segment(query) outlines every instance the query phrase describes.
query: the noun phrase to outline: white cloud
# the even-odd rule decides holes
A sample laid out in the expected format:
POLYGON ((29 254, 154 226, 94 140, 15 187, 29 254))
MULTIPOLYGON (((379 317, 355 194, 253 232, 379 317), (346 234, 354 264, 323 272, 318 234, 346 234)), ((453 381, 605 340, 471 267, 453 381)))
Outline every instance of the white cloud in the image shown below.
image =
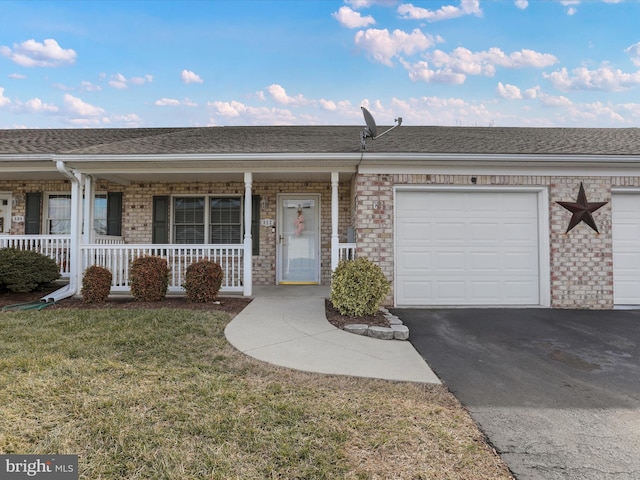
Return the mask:
POLYGON ((43 102, 38 98, 34 98, 27 101, 24 105, 24 110, 35 113, 54 113, 59 111, 59 108, 56 106, 51 104, 47 104, 43 102))
POLYGON ((499 97, 510 100, 522 99, 522 94, 520 89, 516 86, 510 84, 506 84, 506 85, 501 82, 499 82, 496 90, 499 97))
POLYGON ((552 84, 556 88, 563 91, 574 90, 618 91, 628 89, 640 85, 640 71, 632 73, 625 73, 618 69, 613 69, 606 65, 592 71, 584 67, 580 67, 572 70, 572 75, 564 68, 550 74, 543 74, 552 84))
POLYGON ((529 99, 533 99, 537 98, 538 95, 541 90, 541 86, 538 86, 525 90, 523 97, 529 99))
POLYGON ((108 81, 109 86, 110 86, 117 89, 126 89, 128 88, 127 81, 126 77, 120 73, 119 73, 112 75, 112 80, 108 81))
POLYGON ((180 105, 180 101, 176 99, 166 98, 167 97, 157 100, 154 104, 154 105, 159 106, 178 106, 180 105))
POLYGON ((146 83, 151 83, 153 80, 153 76, 148 74, 140 77, 132 77, 128 79, 120 73, 111 75, 111 79, 107 84, 113 88, 120 89, 128 89, 129 84, 136 85, 142 85, 146 83))
POLYGON ((467 76, 461 73, 456 73, 448 69, 435 70, 430 68, 428 62, 424 61, 419 61, 412 64, 408 62, 402 61, 403 65, 408 72, 409 78, 413 81, 423 81, 427 83, 460 84, 464 83, 467 76))
POLYGON ((624 50, 630 57, 633 64, 639 67, 640 67, 640 42, 637 43, 630 46, 626 49, 624 50))
POLYGON ((336 111, 338 107, 337 106, 335 102, 331 100, 321 99, 319 101, 320 106, 324 109, 330 111, 336 111))
POLYGON ((73 96, 69 94, 64 94, 64 103, 66 107, 69 112, 77 115, 94 117, 96 116, 103 115, 105 111, 102 108, 94 106, 83 101, 79 98, 73 96))
POLYGON ((14 44, 12 49, 6 46, 0 46, 0 55, 6 56, 15 63, 24 67, 56 67, 74 64, 78 54, 72 49, 64 49, 53 39, 45 39, 43 43, 31 39, 18 44, 14 44))
POLYGON ((397 10, 398 13, 402 19, 419 20, 425 20, 429 22, 433 22, 452 19, 467 15, 472 15, 481 16, 482 12, 479 0, 461 0, 458 7, 449 5, 443 6, 437 10, 431 10, 415 6, 409 3, 400 5, 397 10))
MULTIPOLYGON (((296 118, 289 110, 285 109, 249 106, 237 101, 225 102, 216 101, 206 104, 210 107, 214 109, 216 114, 227 119, 235 119, 237 124, 249 124, 254 125, 256 124, 287 125, 296 123, 296 118)), ((210 124, 217 124, 213 119, 210 124)))
POLYGON ((355 44, 366 52, 371 57, 376 61, 389 66, 393 65, 392 59, 402 54, 408 55, 412 55, 425 50, 435 45, 436 41, 441 41, 440 37, 436 39, 430 35, 426 35, 418 29, 414 29, 410 34, 398 29, 391 33, 386 29, 368 29, 365 31, 358 31, 355 37, 355 44))
POLYGON ((8 75, 9 78, 17 80, 23 80, 27 79, 27 76, 22 74, 14 73, 8 75))
POLYGON ((4 90, 6 90, 2 87, 0 87, 0 107, 8 105, 11 103, 11 100, 7 97, 4 96, 4 90))
POLYGON ((285 105, 289 105, 296 106, 305 105, 311 103, 300 94, 295 97, 290 97, 286 92, 285 88, 280 85, 276 84, 272 84, 266 88, 267 91, 272 97, 276 102, 285 105))
POLYGON ((85 91, 92 91, 90 92, 97 91, 101 91, 102 87, 100 86, 87 81, 82 81, 81 84, 81 89, 85 91))
POLYGON ((153 80, 153 76, 148 74, 147 75, 140 77, 131 77, 129 80, 130 83, 134 85, 142 85, 146 83, 151 83, 153 80))
POLYGON ((554 96, 544 93, 538 93, 537 97, 542 105, 550 107, 568 107, 573 106, 573 102, 568 98, 564 96, 554 96))
POLYGON ((525 10, 524 9, 528 8, 529 2, 528 4, 528 0, 514 0, 514 3, 517 8, 521 9, 525 10))
POLYGON ((181 78, 183 82, 187 84, 194 83, 198 83, 202 84, 204 82, 202 78, 198 75, 192 71, 186 70, 186 69, 181 72, 181 78))
POLYGON ((333 13, 332 16, 342 25, 348 28, 360 28, 375 24, 375 20, 372 16, 368 16, 364 17, 359 13, 346 6, 342 6, 338 11, 333 13))
POLYGON ((403 61, 403 65, 409 73, 409 77, 414 81, 420 80, 430 83, 463 84, 467 75, 475 75, 494 76, 496 72, 496 67, 515 69, 528 67, 533 68, 540 68, 551 65, 557 62, 557 58, 550 54, 545 54, 525 49, 507 55, 500 48, 492 48, 486 51, 473 52, 463 47, 458 47, 451 54, 438 50, 424 54, 426 61, 420 61, 413 64, 403 61))

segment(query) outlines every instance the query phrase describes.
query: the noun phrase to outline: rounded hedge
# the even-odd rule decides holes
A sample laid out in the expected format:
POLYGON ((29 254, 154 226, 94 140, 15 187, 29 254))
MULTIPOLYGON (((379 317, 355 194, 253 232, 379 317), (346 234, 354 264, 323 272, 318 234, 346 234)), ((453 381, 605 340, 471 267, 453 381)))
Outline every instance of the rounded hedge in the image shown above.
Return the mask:
POLYGON ((143 256, 135 259, 131 264, 129 275, 129 281, 132 295, 136 301, 151 302, 162 300, 166 295, 168 289, 169 277, 169 267, 165 258, 154 256, 143 256))
POLYGON ((340 262, 333 274, 332 279, 330 300, 342 315, 355 316, 363 316, 376 314, 390 290, 390 283, 386 278, 380 267, 366 258, 358 258, 354 260, 340 262))
POLYGON ((60 268, 56 261, 47 256, 31 250, 21 250, 13 248, 2 248, 0 251, 0 290, 5 289, 14 292, 27 292, 41 290, 59 278, 60 278, 60 268))
POLYGON ((188 302, 203 303, 212 302, 216 300, 221 286, 224 274, 222 268, 218 263, 208 260, 200 260, 189 265, 186 270, 184 286, 188 302))

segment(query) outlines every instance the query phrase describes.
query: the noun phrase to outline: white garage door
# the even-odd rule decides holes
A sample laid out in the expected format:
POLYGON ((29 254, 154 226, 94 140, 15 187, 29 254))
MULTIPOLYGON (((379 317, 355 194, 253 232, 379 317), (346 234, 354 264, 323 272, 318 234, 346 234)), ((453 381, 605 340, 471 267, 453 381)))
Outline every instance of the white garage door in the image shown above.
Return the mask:
POLYGON ((538 210, 537 192, 426 191, 398 190, 396 197, 396 303, 400 306, 423 305, 540 305, 538 210))
POLYGON ((640 194, 614 193, 612 197, 612 235, 613 249, 614 305, 640 305, 640 194))

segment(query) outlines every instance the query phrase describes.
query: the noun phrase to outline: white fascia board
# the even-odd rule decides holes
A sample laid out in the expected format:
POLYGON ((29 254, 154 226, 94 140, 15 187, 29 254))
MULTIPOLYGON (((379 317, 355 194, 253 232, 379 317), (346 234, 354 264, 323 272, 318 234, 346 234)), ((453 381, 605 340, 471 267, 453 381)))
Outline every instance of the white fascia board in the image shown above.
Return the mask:
POLYGON ((480 155, 466 154, 462 155, 444 154, 440 155, 430 154, 391 155, 365 156, 358 169, 359 173, 368 174, 426 174, 481 175, 526 175, 543 176, 547 175, 562 176, 638 176, 640 172, 640 156, 590 155, 480 155))

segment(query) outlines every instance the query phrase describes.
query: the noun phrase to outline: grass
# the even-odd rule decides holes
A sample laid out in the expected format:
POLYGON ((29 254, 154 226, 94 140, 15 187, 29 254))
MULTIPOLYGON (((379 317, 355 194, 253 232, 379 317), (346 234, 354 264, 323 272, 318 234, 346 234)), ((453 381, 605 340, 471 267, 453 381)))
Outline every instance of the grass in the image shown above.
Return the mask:
POLYGON ((227 343, 222 332, 229 318, 225 313, 176 309, 144 310, 129 309, 69 310, 0 313, 0 454, 79 454, 81 479, 390 479, 510 479, 507 469, 486 444, 467 413, 444 387, 311 374, 265 365, 238 352, 227 343))

